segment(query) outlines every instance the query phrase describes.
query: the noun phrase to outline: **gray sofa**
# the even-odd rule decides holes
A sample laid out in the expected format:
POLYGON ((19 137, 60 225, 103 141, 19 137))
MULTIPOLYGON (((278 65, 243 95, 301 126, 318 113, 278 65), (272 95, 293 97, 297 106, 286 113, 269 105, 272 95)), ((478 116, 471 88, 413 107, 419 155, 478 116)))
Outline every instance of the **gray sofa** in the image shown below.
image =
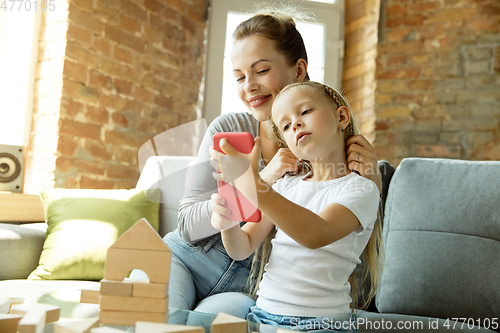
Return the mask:
MULTIPOLYGON (((407 158, 403 160, 395 172, 391 165, 385 162, 378 164, 383 173, 385 210, 384 227, 385 264, 375 303, 366 311, 357 311, 360 332, 410 331, 419 332, 500 331, 500 196, 500 162, 476 162, 456 160, 407 158)), ((0 297, 23 297, 28 300, 54 304, 62 307, 62 318, 78 318, 95 316, 98 308, 92 304, 78 304, 79 289, 95 287, 99 283, 94 281, 26 281, 27 275, 36 267, 45 236, 43 226, 2 224, 0 228, 0 287, 0 297)), ((160 207, 160 236, 175 228, 178 204, 184 193, 184 179, 189 176, 189 165, 194 162, 192 157, 152 157, 147 162, 136 188, 144 189, 159 186, 162 190, 162 203, 160 207)))

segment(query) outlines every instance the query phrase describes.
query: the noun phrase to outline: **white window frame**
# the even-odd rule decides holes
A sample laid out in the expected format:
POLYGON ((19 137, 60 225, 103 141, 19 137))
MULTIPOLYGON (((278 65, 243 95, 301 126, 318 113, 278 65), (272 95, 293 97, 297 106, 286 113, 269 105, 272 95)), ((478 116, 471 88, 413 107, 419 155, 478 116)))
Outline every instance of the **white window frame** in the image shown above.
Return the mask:
MULTIPOLYGON (((229 12, 239 12, 244 13, 253 6, 254 1, 244 0, 211 0, 209 11, 207 42, 207 52, 204 91, 203 116, 209 125, 221 112, 223 80, 223 65, 227 16, 229 12)), ((314 22, 324 24, 325 28, 325 55, 324 82, 340 90, 342 74, 342 65, 344 53, 344 0, 337 0, 335 4, 310 1, 302 1, 299 7, 316 15, 314 22)))

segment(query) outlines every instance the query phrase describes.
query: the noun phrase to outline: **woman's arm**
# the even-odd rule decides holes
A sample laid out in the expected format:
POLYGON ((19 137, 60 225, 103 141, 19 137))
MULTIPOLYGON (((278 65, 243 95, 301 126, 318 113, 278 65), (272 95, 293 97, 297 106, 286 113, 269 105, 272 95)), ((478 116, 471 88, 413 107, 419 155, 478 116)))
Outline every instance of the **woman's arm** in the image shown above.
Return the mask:
POLYGON ((347 159, 349 167, 352 171, 357 171, 362 176, 375 182, 378 188, 380 193, 382 193, 382 179, 377 160, 375 149, 371 143, 362 135, 356 135, 346 140, 347 152, 347 159))
POLYGON ((213 168, 210 164, 210 160, 209 147, 212 146, 212 139, 213 135, 216 130, 212 124, 205 134, 198 152, 195 164, 188 169, 186 180, 186 188, 184 196, 180 203, 178 217, 178 231, 180 235, 186 242, 191 243, 203 238, 216 234, 220 231, 212 227, 211 223, 212 207, 213 203, 210 199, 211 194, 217 191, 217 183, 212 176, 213 168))
POLYGON ((191 243, 203 238, 219 233, 220 231, 212 227, 211 223, 212 209, 213 203, 210 199, 210 195, 217 192, 217 183, 213 178, 211 173, 215 171, 210 162, 210 156, 209 149, 213 144, 213 137, 215 133, 222 132, 249 132, 256 136, 258 135, 259 123, 251 114, 241 113, 234 113, 222 115, 213 120, 205 134, 199 149, 195 165, 188 168, 188 175, 186 181, 186 188, 184 197, 181 201, 179 208, 178 223, 178 232, 185 241, 191 243))

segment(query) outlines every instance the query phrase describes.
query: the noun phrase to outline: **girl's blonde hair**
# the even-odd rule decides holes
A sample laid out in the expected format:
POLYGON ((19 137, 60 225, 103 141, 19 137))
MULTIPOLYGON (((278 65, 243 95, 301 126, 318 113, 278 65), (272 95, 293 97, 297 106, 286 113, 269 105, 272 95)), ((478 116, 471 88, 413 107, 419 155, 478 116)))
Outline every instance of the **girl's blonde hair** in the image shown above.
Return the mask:
MULTIPOLYGON (((349 278, 351 289, 351 297, 353 301, 351 305, 352 310, 357 309, 359 304, 362 309, 367 307, 375 296, 379 284, 381 271, 383 264, 383 254, 382 231, 381 225, 382 221, 382 210, 380 205, 372 234, 362 256, 363 260, 362 271, 359 282, 356 268, 349 278), (358 292, 362 285, 370 277, 370 289, 367 296, 361 293, 361 297, 358 297, 358 292)), ((326 98, 335 104, 336 108, 344 106, 350 109, 349 103, 343 95, 328 85, 311 81, 305 81, 291 84, 282 89, 275 99, 277 99, 279 95, 288 90, 293 90, 297 91, 304 90, 315 93, 320 97, 326 98)), ((250 294, 254 297, 258 287, 258 283, 261 279, 264 271, 264 266, 267 262, 271 249, 271 240, 274 236, 275 230, 272 235, 268 236, 263 244, 259 247, 254 256, 254 263, 259 261, 259 266, 252 265, 252 270, 249 280, 255 288, 250 290, 250 294)), ((355 135, 359 134, 359 130, 357 124, 354 114, 351 113, 349 123, 344 130, 344 141, 355 135)), ((270 135, 272 136, 280 148, 287 148, 286 142, 280 130, 273 121, 271 127, 270 135)), ((301 160, 301 174, 309 173, 313 172, 311 165, 307 160, 301 160)))

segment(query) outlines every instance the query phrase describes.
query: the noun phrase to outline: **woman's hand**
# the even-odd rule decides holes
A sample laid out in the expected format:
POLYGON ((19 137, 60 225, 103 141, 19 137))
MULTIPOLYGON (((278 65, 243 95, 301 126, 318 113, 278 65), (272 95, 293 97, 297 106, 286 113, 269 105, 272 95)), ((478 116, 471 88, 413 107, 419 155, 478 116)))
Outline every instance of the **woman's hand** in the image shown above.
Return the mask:
POLYGON ((357 171, 362 176, 375 182, 381 194, 382 190, 382 181, 374 146, 362 135, 356 135, 346 140, 347 152, 347 162, 351 171, 357 171))
POLYGON ((287 172, 298 172, 298 168, 297 159, 295 155, 287 148, 280 148, 278 151, 264 169, 260 172, 260 176, 267 184, 272 185, 279 179, 287 172))
POLYGON ((212 193, 211 200, 215 203, 212 207, 213 214, 212 212, 211 222, 213 227, 219 230, 225 230, 233 227, 240 223, 237 221, 231 221, 225 217, 231 214, 230 210, 222 206, 225 202, 224 198, 217 193, 212 193))

